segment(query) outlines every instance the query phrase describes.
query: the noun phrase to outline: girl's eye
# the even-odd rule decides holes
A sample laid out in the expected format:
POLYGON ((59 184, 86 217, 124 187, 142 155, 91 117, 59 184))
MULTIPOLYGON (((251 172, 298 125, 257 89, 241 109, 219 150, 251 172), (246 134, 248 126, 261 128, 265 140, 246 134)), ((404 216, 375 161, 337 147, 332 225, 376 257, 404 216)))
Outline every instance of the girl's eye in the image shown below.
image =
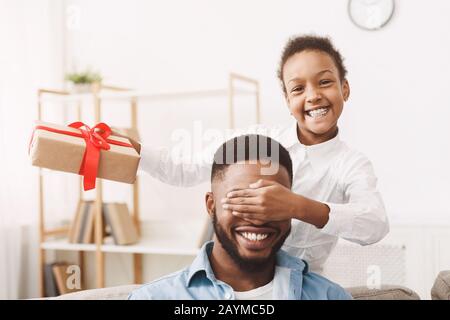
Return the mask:
POLYGON ((296 86, 298 87, 294 87, 291 91, 292 92, 299 92, 303 91, 303 87, 301 86, 296 86))
POLYGON ((332 83, 332 81, 330 80, 321 80, 320 83, 320 85, 327 85, 332 83))

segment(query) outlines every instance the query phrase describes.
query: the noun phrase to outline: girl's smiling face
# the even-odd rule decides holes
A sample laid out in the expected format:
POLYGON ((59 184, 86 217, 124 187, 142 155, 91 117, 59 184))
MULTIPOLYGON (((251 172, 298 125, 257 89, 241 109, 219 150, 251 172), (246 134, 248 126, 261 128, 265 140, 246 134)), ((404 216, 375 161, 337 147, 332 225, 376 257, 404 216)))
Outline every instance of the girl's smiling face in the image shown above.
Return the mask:
POLYGON ((324 52, 308 50, 293 54, 286 62, 283 67, 283 79, 286 90, 286 97, 289 109, 291 113, 297 121, 298 125, 298 134, 300 142, 306 145, 310 145, 320 143, 328 140, 334 137, 337 132, 337 123, 342 111, 344 103, 348 98, 350 91, 349 85, 347 80, 340 81, 339 72, 332 58, 324 52))

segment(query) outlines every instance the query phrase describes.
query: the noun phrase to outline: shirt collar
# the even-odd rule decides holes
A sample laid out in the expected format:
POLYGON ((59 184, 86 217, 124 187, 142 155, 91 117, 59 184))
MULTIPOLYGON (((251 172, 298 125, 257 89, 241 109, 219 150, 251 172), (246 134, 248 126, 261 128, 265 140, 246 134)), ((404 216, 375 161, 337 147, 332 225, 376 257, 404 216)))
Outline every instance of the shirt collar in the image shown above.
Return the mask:
MULTIPOLYGON (((212 251, 214 243, 213 240, 205 243, 189 268, 186 286, 189 287, 193 278, 200 272, 204 272, 207 278, 212 281, 217 281, 215 277, 212 269, 210 264, 209 257, 212 251)), ((296 257, 290 255, 286 252, 282 250, 279 250, 276 255, 276 266, 283 267, 301 272, 304 274, 308 272, 308 264, 303 260, 296 257)))
POLYGON ((277 253, 276 258, 276 265, 279 267, 283 267, 301 272, 305 275, 309 270, 307 262, 299 258, 295 257, 280 249, 277 253))
POLYGON ((189 287, 192 279, 196 274, 202 271, 205 272, 207 278, 214 282, 215 277, 210 264, 209 260, 209 256, 212 251, 214 243, 213 241, 209 241, 204 244, 200 250, 198 254, 190 266, 186 286, 189 287))
POLYGON ((319 169, 327 166, 330 162, 330 158, 339 152, 342 143, 340 139, 339 130, 335 137, 327 141, 314 145, 310 145, 310 146, 302 144, 298 139, 297 130, 297 121, 293 121, 293 123, 287 127, 285 132, 279 137, 280 141, 279 141, 285 148, 290 149, 296 145, 299 145, 305 152, 306 157, 308 158, 314 170, 315 169, 319 169))

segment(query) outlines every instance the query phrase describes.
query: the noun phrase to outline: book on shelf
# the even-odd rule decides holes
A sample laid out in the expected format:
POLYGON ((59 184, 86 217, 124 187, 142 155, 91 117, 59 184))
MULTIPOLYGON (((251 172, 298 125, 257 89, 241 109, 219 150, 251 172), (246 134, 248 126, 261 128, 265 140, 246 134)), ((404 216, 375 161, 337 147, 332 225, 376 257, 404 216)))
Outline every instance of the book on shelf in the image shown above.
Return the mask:
MULTIPOLYGON (((52 297, 81 290, 82 290, 81 285, 79 288, 73 287, 71 283, 67 283, 71 274, 67 272, 70 265, 65 262, 58 262, 56 263, 49 263, 45 265, 44 269, 45 297, 52 297)), ((79 279, 79 283, 82 281, 79 279)))
POLYGON ((75 243, 76 235, 78 231, 77 230, 79 222, 79 213, 81 209, 81 205, 84 203, 81 201, 79 201, 77 205, 77 207, 75 211, 75 215, 73 220, 71 222, 68 234, 68 239, 69 243, 75 243))
MULTIPOLYGON (((77 288, 73 282, 72 284, 69 280, 68 282, 70 276, 72 276, 72 274, 67 272, 70 265, 67 263, 55 263, 52 267, 53 274, 56 284, 56 286, 58 290, 58 294, 64 294, 79 291, 83 289, 81 287, 77 288)), ((80 278, 78 282, 82 282, 80 278)))
POLYGON ((56 285, 56 281, 53 274, 53 267, 54 263, 49 263, 44 265, 44 278, 45 296, 48 297, 53 297, 58 295, 58 290, 56 285))
POLYGON ((139 241, 138 231, 126 204, 127 203, 104 203, 103 206, 103 214, 105 222, 109 230, 116 245, 124 245, 133 244, 139 241))
MULTIPOLYGON (((138 231, 126 204, 127 203, 117 203, 104 203, 102 206, 104 225, 103 231, 104 235, 111 234, 115 244, 120 245, 124 245, 136 243, 139 239, 138 231)), ((95 217, 95 201, 81 201, 78 205, 69 233, 68 243, 94 243, 95 241, 94 235, 95 217)))
POLYGON ((93 243, 94 237, 93 238, 95 215, 95 210, 94 201, 80 201, 77 207, 76 213, 69 232, 69 239, 68 239, 70 243, 93 243))

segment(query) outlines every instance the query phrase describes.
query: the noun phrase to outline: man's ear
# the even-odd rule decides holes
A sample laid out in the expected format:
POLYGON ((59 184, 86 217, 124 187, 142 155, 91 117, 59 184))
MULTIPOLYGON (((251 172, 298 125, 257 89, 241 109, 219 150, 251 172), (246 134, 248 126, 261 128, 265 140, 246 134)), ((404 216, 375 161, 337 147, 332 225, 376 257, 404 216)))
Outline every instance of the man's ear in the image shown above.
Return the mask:
POLYGON ((350 88, 349 83, 347 79, 345 79, 343 80, 342 89, 344 101, 347 101, 350 95, 350 88))
POLYGON ((214 196, 212 192, 207 192, 205 196, 205 201, 207 210, 210 217, 212 220, 212 217, 215 211, 215 203, 214 196))

